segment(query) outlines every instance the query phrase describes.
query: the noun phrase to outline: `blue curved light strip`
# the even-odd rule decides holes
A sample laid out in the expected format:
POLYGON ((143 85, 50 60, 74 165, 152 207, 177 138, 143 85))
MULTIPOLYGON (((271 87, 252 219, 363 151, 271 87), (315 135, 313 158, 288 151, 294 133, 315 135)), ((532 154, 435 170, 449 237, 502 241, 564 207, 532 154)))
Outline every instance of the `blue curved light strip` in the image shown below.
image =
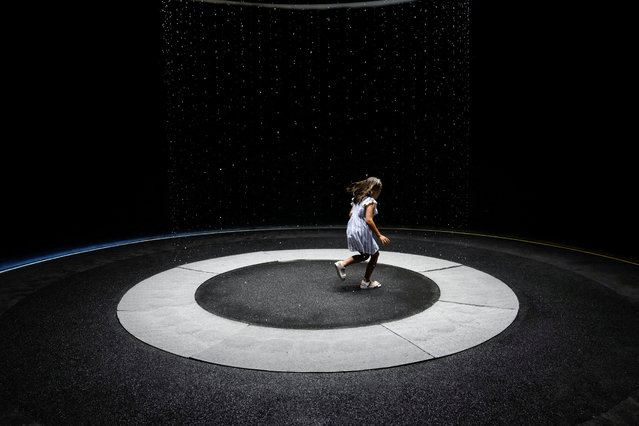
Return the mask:
POLYGON ((282 3, 249 2, 234 0, 193 0, 196 1, 215 4, 238 6, 272 8, 298 10, 322 10, 346 8, 357 8, 376 7, 393 5, 417 1, 415 0, 378 0, 342 3, 326 3, 310 4, 296 3, 292 4, 282 3))
POLYGON ((145 242, 164 240, 176 238, 207 235, 223 234, 241 232, 251 232, 281 230, 327 229, 331 229, 340 228, 337 226, 307 227, 297 226, 295 227, 275 227, 227 229, 211 231, 199 231, 183 233, 179 233, 148 237, 125 240, 115 242, 99 244, 85 247, 72 249, 17 261, 12 261, 0 264, 0 273, 6 272, 20 268, 52 260, 79 254, 115 247, 145 242))
MULTIPOLYGON (((0 264, 0 274, 6 272, 31 265, 47 261, 83 253, 109 248, 139 243, 185 237, 245 232, 288 230, 331 229, 345 229, 345 227, 340 225, 329 225, 325 226, 294 226, 251 228, 241 228, 210 231, 199 231, 184 233, 179 233, 150 237, 125 240, 109 243, 100 244, 81 248, 73 249, 18 261, 0 264)), ((546 246, 568 250, 610 259, 634 265, 639 267, 639 263, 632 261, 594 252, 547 242, 534 241, 503 236, 469 232, 439 229, 431 229, 395 227, 385 229, 391 229, 408 231, 429 232, 437 232, 464 235, 498 239, 516 241, 524 243, 546 246)))

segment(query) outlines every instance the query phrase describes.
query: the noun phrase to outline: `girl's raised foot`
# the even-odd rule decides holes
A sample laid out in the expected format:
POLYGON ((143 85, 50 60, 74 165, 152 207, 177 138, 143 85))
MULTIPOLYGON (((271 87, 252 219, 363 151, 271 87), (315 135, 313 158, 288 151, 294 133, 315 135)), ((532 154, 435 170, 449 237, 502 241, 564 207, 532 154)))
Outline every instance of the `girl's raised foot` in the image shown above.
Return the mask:
POLYGON ((345 280, 346 279, 346 275, 345 271, 346 269, 341 261, 339 261, 334 263, 335 269, 336 267, 337 273, 338 275, 341 280, 345 280))

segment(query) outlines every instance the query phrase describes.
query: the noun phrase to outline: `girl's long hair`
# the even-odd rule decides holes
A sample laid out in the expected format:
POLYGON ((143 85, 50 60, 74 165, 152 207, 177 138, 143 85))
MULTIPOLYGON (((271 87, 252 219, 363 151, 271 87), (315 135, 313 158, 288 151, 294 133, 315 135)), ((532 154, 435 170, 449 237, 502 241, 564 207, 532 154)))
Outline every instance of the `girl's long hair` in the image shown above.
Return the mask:
POLYGON ((366 179, 354 183, 346 189, 353 195, 353 204, 359 204, 365 197, 370 195, 373 190, 382 186, 382 183, 380 179, 375 177, 370 177, 366 179))

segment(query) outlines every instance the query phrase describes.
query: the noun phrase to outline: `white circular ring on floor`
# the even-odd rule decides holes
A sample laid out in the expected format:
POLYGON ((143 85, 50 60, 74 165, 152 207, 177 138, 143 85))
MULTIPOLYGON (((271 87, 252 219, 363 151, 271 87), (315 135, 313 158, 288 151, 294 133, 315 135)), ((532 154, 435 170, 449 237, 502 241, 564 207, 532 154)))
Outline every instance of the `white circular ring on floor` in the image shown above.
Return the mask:
POLYGON ((317 330, 290 329, 258 326, 223 318, 205 310, 195 301, 195 292, 204 282, 219 274, 244 267, 271 262, 285 262, 299 260, 337 260, 353 255, 345 249, 307 249, 252 252, 189 263, 149 277, 128 290, 119 303, 117 313, 120 322, 125 329, 141 341, 168 352, 193 359, 228 366, 251 369, 288 372, 336 372, 364 370, 390 367, 424 361, 445 356, 477 346, 502 332, 513 322, 518 313, 519 303, 515 294, 505 283, 490 275, 467 266, 436 258, 395 252, 381 252, 378 263, 408 269, 424 275, 440 287, 440 299, 426 310, 404 319, 366 326, 317 330))

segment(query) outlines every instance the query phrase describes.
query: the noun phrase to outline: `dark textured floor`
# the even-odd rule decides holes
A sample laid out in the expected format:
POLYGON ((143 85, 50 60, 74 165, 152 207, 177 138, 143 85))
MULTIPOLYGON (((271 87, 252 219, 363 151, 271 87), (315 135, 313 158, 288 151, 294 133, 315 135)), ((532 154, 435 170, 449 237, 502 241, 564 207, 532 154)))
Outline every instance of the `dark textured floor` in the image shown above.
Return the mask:
MULTIPOLYGON (((353 373, 309 374, 253 371, 207 364, 167 353, 140 342, 120 326, 116 314, 117 303, 131 286, 154 274, 188 262, 251 251, 306 248, 345 248, 344 230, 298 230, 213 235, 143 243, 82 254, 29 266, 0 274, 3 312, 0 318, 0 424, 20 418, 43 424, 224 424, 250 423, 307 424, 363 423, 390 424, 576 424, 605 416, 636 396, 639 385, 639 304, 636 296, 639 285, 639 266, 561 249, 502 240, 441 233, 384 230, 392 242, 387 250, 444 258, 487 272, 508 284, 519 298, 520 310, 516 321, 503 333, 481 345, 447 357, 406 366, 353 373)), ((620 416, 632 421, 632 413, 620 416)))
POLYGON ((276 262, 248 267, 215 276, 200 286, 195 295, 196 300, 203 308, 220 316, 248 323, 274 327, 309 329, 321 329, 370 325, 405 318, 427 309, 439 299, 439 289, 433 281, 420 274, 401 268, 380 264, 375 269, 373 278, 383 283, 381 288, 361 290, 359 286, 366 267, 366 263, 349 266, 347 270, 347 278, 344 282, 339 278, 331 261, 297 261, 293 262, 276 262))

